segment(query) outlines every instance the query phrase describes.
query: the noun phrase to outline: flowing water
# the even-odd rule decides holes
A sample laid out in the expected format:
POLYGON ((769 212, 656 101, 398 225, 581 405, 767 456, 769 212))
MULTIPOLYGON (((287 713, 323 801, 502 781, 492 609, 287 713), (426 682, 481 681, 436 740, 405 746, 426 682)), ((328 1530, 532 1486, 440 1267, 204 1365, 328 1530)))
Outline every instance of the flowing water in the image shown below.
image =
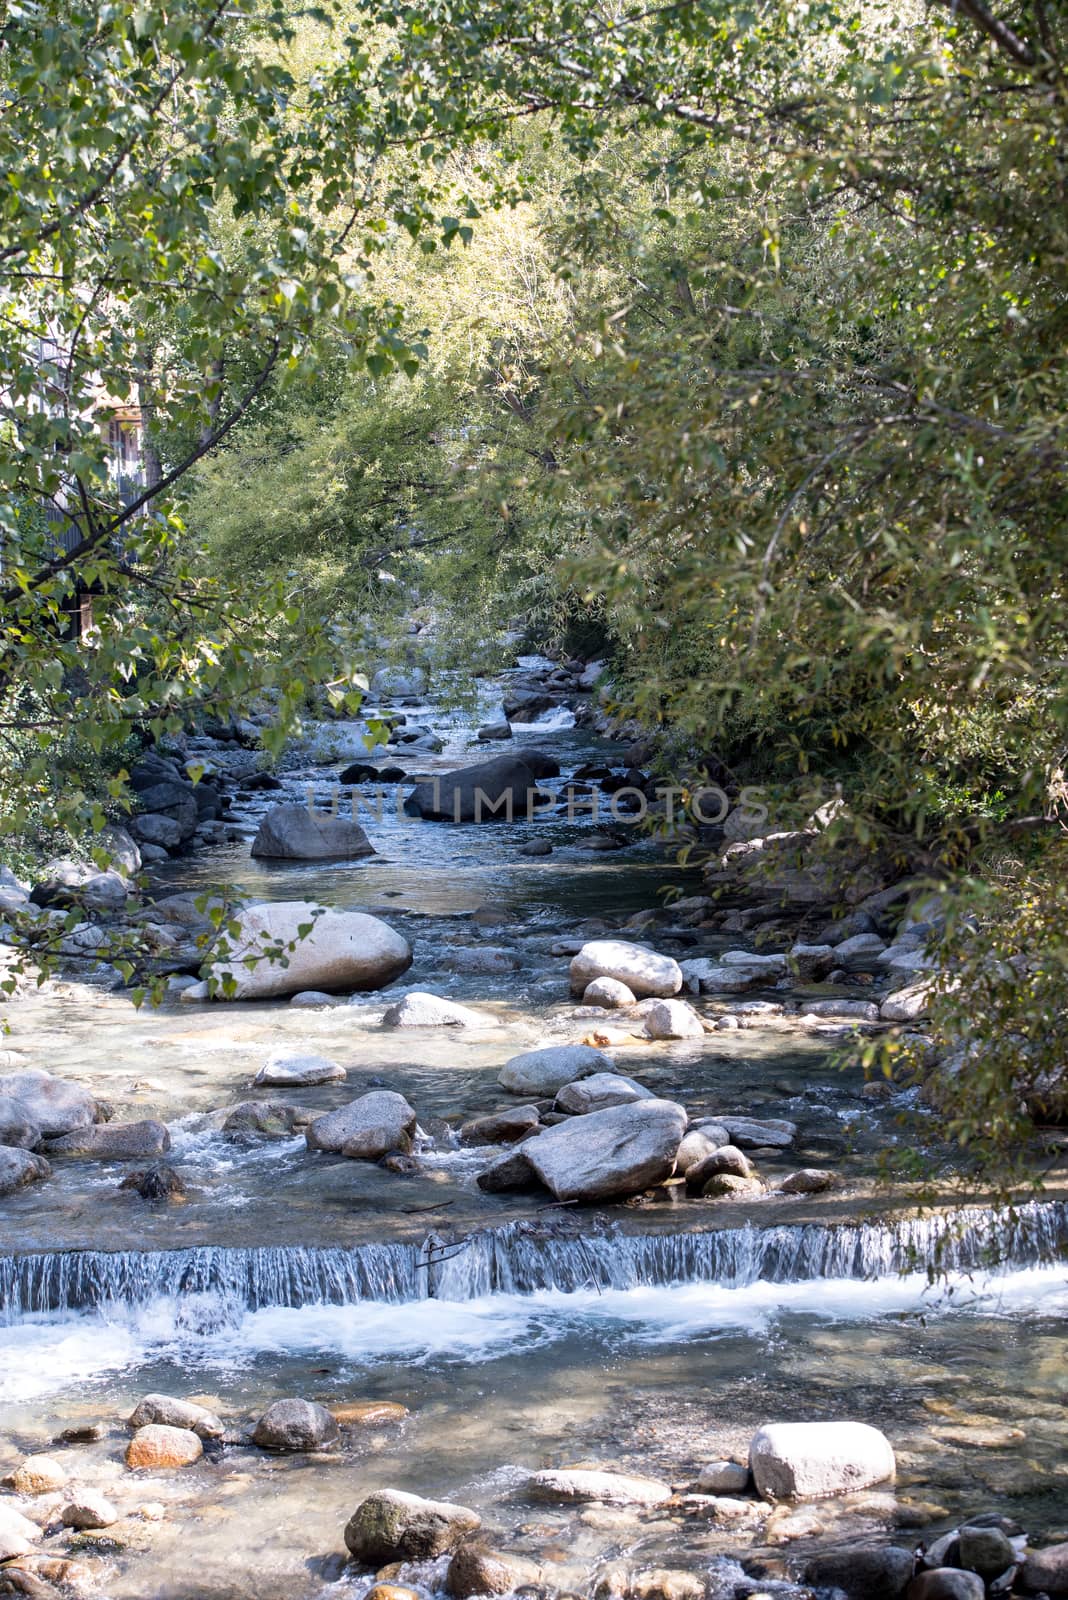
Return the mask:
MULTIPOLYGON (((365 824, 379 855, 359 863, 281 867, 251 861, 247 841, 267 803, 326 791, 339 762, 365 756, 358 726, 331 725, 308 741, 282 795, 258 796, 242 808, 242 840, 164 869, 160 892, 227 883, 259 898, 313 898, 384 914, 413 940, 415 965, 396 988, 426 988, 483 1006, 486 1026, 457 1036, 396 1034, 380 1028, 386 995, 311 1013, 276 1004, 134 1011, 125 998, 71 990, 16 1007, 9 1041, 18 1062, 82 1077, 125 1118, 162 1116, 190 1191, 184 1206, 149 1206, 119 1186, 115 1163, 57 1162, 55 1180, 5 1202, 0 1224, 1 1467, 79 1423, 104 1423, 102 1439, 57 1449, 73 1478, 107 1488, 128 1516, 92 1552, 102 1594, 124 1597, 361 1600, 367 1580, 344 1566, 341 1529, 364 1494, 387 1485, 475 1506, 492 1541, 541 1562, 560 1590, 585 1594, 607 1562, 688 1567, 707 1576, 709 1596, 734 1595, 741 1552, 783 1578, 815 1540, 867 1532, 907 1540, 971 1511, 999 1508, 1047 1535, 1065 1526, 1068 1375, 1063 1338, 1068 1305, 1068 1207, 1059 1201, 916 1215, 875 1185, 877 1158, 902 1138, 896 1101, 880 1106, 830 1060, 827 1038, 774 1025, 670 1045, 618 1041, 619 1066, 698 1115, 730 1111, 789 1116, 801 1129, 793 1152, 759 1160, 769 1177, 802 1163, 833 1164, 843 1182, 833 1196, 730 1204, 688 1201, 678 1192, 580 1215, 523 1197, 483 1196, 474 1180, 491 1153, 458 1145, 456 1120, 502 1103, 495 1075, 506 1057, 538 1043, 582 1037, 567 1000, 566 959, 552 948, 590 918, 610 921, 653 904, 663 886, 699 887, 649 839, 605 855, 586 849, 591 823, 557 814, 528 824, 454 827, 405 819, 391 803, 365 824), (652 1514, 532 1505, 523 1488, 532 1469, 582 1461, 690 1482, 705 1461, 740 1453, 762 1421, 846 1417, 875 1422, 896 1445, 898 1496, 852 1497, 809 1522, 733 1523, 696 1502, 652 1514), (270 1050, 323 1052, 347 1067, 347 1082, 282 1094, 318 1112, 378 1083, 404 1091, 420 1113, 420 1171, 410 1176, 306 1152, 302 1138, 235 1144, 220 1124, 270 1050), (182 1472, 130 1475, 122 1465, 123 1416, 149 1391, 195 1397, 217 1408, 231 1430, 229 1445, 182 1472), (319 1456, 269 1457, 249 1446, 246 1429, 269 1402, 291 1394, 333 1403, 388 1399, 409 1408, 403 1422, 344 1430, 340 1449, 319 1456), (477 979, 449 971, 449 952, 479 942, 517 950, 518 972, 477 979), (516 854, 532 828, 555 845, 545 859, 516 854), (489 905, 500 914, 472 924, 469 914, 489 905)), ((499 752, 471 742, 471 717, 412 712, 448 737, 441 756, 398 757, 408 771, 435 772, 499 752)), ((614 751, 557 715, 522 738, 557 755, 565 772, 614 751)), ((657 946, 684 956, 699 937, 683 928, 656 933, 657 946)), ((428 1593, 441 1587, 438 1566, 402 1575, 428 1593)))

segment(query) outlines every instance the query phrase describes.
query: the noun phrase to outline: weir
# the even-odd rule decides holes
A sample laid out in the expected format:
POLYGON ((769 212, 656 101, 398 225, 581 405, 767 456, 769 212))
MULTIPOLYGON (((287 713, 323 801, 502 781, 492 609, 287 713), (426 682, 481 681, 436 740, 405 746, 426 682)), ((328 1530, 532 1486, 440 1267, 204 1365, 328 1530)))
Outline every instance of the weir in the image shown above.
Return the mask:
POLYGON ((0 1320, 10 1324, 32 1314, 143 1305, 159 1299, 213 1294, 237 1309, 409 1302, 431 1298, 459 1302, 499 1293, 614 1289, 706 1283, 737 1289, 757 1282, 786 1283, 840 1279, 867 1280, 917 1271, 960 1272, 1026 1268, 1068 1260, 1068 1202, 1030 1202, 1011 1211, 980 1207, 884 1222, 739 1228, 657 1235, 629 1235, 611 1227, 583 1236, 561 1234, 550 1225, 522 1221, 450 1242, 432 1234, 421 1245, 389 1243, 346 1248, 259 1247, 107 1252, 46 1252, 0 1257, 0 1320))

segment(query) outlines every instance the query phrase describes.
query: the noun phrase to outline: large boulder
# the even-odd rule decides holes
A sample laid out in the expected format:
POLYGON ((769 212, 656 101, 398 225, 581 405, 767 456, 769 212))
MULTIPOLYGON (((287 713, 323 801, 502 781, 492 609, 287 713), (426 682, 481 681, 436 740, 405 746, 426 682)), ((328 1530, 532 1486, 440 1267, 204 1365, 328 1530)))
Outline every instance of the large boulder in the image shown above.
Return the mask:
POLYGON ((102 1123, 83 1128, 47 1143, 47 1153, 76 1155, 101 1160, 120 1160, 150 1158, 167 1153, 171 1147, 171 1138, 166 1125, 154 1118, 134 1123, 102 1123))
POLYGON ((346 1106, 317 1118, 307 1128, 305 1137, 309 1149, 342 1153, 351 1158, 376 1160, 391 1150, 409 1151, 416 1124, 416 1113, 404 1097, 393 1091, 379 1090, 365 1094, 346 1106))
POLYGON ((35 1149, 41 1143, 42 1135, 40 1128, 23 1108, 19 1102, 12 1097, 0 1095, 0 1146, 21 1147, 30 1150, 35 1149))
POLYGON ((457 822, 525 819, 530 809, 537 806, 539 780, 559 773, 559 765, 554 759, 536 751, 524 750, 522 756, 510 754, 418 783, 404 802, 405 813, 426 819, 457 822))
POLYGON ((819 1589, 839 1589, 851 1600, 903 1600, 912 1579, 915 1562, 911 1551, 893 1546, 865 1546, 854 1544, 820 1552, 809 1560, 804 1576, 806 1581, 819 1589))
POLYGON ((368 1496, 358 1507, 345 1528, 344 1541, 353 1559, 367 1566, 376 1567, 397 1561, 425 1561, 454 1550, 467 1535, 478 1531, 482 1521, 474 1511, 454 1503, 433 1501, 402 1491, 384 1488, 368 1496))
POLYGON ((427 687, 427 675, 424 668, 417 666, 408 666, 403 668, 381 667, 374 674, 371 680, 371 692, 374 696, 386 699, 418 699, 425 695, 427 687))
POLYGON ((821 1498, 857 1491, 894 1480, 896 1467, 893 1449, 884 1435, 872 1426, 851 1421, 767 1424, 754 1434, 750 1447, 750 1466, 758 1493, 768 1501, 821 1498))
POLYGON ((25 1071, 0 1075, 0 1096, 9 1099, 11 1111, 37 1126, 43 1138, 57 1138, 92 1125, 98 1116, 97 1101, 85 1090, 71 1082, 42 1071, 25 1071))
POLYGON ((561 1503, 576 1502, 597 1502, 601 1504, 651 1506, 663 1504, 671 1499, 673 1491, 667 1483, 645 1477, 608 1471, 581 1469, 564 1469, 537 1471, 528 1481, 527 1492, 532 1499, 561 1503))
POLYGON ((247 906, 234 915, 239 928, 224 959, 216 960, 210 971, 219 984, 231 979, 235 988, 220 997, 242 999, 275 998, 314 988, 326 992, 380 989, 404 972, 411 965, 412 951, 406 940, 383 921, 366 913, 330 910, 305 901, 286 901, 247 906))
POLYGON ((496 1019, 482 1014, 444 998, 428 992, 412 991, 387 1010, 383 1018, 383 1025, 390 1028, 447 1027, 482 1027, 496 1025, 496 1019))
POLYGON ((169 816, 163 814, 152 813, 134 816, 130 822, 130 832, 142 846, 146 845, 169 851, 178 849, 183 841, 183 833, 179 823, 169 816))
POLYGON ((536 1175, 558 1200, 596 1201, 635 1194, 673 1175, 678 1149, 686 1130, 687 1114, 681 1106, 666 1100, 646 1099, 567 1120, 524 1143, 521 1153, 536 1175))
POLYGON ((538 1097, 554 1095, 565 1085, 594 1074, 614 1074, 614 1063, 607 1054, 590 1046, 576 1045, 560 1045, 521 1053, 506 1062, 498 1077, 499 1084, 510 1092, 538 1097))
POLYGON ((583 995, 593 980, 604 977, 612 978, 625 985, 637 997, 671 998, 683 988, 683 974, 677 962, 644 946, 617 940, 595 940, 584 945, 572 959, 570 966, 570 983, 573 994, 583 995))
POLYGON ((272 859, 321 860, 355 859, 376 853, 362 827, 352 818, 314 811, 308 805, 293 803, 273 807, 262 819, 251 848, 253 857, 272 859))
POLYGON ((339 1441, 340 1435, 338 1424, 332 1413, 320 1404, 296 1398, 289 1398, 274 1402, 259 1419, 253 1432, 253 1442, 261 1448, 281 1453, 309 1452, 330 1448, 339 1441))

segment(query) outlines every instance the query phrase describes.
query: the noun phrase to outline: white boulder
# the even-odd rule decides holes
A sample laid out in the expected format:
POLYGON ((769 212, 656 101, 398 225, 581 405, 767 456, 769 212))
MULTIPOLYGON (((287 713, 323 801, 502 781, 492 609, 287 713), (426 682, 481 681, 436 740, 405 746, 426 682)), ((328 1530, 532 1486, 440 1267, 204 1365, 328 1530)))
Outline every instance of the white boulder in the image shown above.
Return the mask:
POLYGON ((853 1421, 766 1424, 757 1431, 750 1444, 750 1466, 758 1494, 767 1501, 822 1498, 859 1491, 894 1480, 896 1470, 895 1455, 888 1439, 873 1426, 853 1421))
POLYGON ((285 997, 312 988, 324 991, 378 990, 409 968, 413 956, 408 941, 378 918, 363 913, 331 910, 307 901, 282 901, 245 907, 236 914, 237 932, 224 956, 212 965, 211 975, 221 986, 219 998, 250 999, 285 997))
POLYGON ((596 940, 583 945, 570 963, 570 983, 574 994, 584 995, 589 985, 597 978, 612 978, 626 985, 636 997, 670 997, 680 992, 683 986, 683 974, 677 962, 645 946, 617 940, 596 940))

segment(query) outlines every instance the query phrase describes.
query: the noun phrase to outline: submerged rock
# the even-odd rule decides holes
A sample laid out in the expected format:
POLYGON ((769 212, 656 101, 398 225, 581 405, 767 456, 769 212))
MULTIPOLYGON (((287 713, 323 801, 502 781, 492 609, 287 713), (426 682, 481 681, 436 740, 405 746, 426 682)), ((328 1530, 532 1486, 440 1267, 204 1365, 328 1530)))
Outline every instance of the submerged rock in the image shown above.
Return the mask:
POLYGON ((262 819, 251 848, 252 856, 258 858, 304 860, 337 860, 361 858, 375 853, 364 830, 354 819, 314 810, 305 804, 293 803, 273 807, 262 819))
POLYGON ((895 1480, 896 1465, 892 1446, 881 1432, 866 1424, 850 1421, 767 1424, 758 1430, 750 1444, 750 1466, 758 1493, 766 1500, 816 1499, 856 1491, 895 1480))
POLYGON ((647 1099, 567 1120, 526 1142, 521 1153, 539 1178, 558 1200, 592 1201, 635 1194, 673 1175, 677 1152, 686 1129, 687 1115, 682 1107, 666 1100, 647 1099))
POLYGON ((428 1500, 413 1494, 387 1488, 371 1494, 357 1508, 344 1530, 345 1544, 355 1561, 374 1568, 393 1561, 426 1561, 453 1550, 468 1535, 478 1531, 482 1521, 474 1510, 453 1503, 428 1500))
POLYGON ((331 1412, 321 1405, 298 1398, 278 1400, 260 1417, 253 1432, 253 1442, 261 1448, 281 1453, 310 1452, 329 1448, 338 1442, 340 1436, 338 1424, 331 1412))
POLYGON ((282 1101, 273 1100, 253 1101, 240 1102, 229 1112, 222 1126, 223 1133, 235 1138, 250 1137, 279 1138, 292 1136, 296 1130, 309 1122, 310 1114, 301 1108, 282 1101))
POLYGON ((570 980, 573 993, 583 996, 594 979, 611 978, 623 984, 637 997, 672 997, 683 988, 683 974, 678 964, 672 958, 658 954, 647 947, 618 940, 596 940, 585 944, 573 957, 570 966, 570 980))
POLYGON ((540 1471, 528 1480, 527 1491, 532 1499, 555 1502, 596 1502, 615 1505, 657 1506, 672 1499, 673 1492, 669 1484, 650 1478, 601 1470, 564 1469, 540 1471))
POLYGON ((409 1151, 416 1124, 416 1113, 404 1097, 392 1090, 371 1091, 345 1106, 315 1119, 308 1127, 305 1135, 308 1149, 343 1153, 349 1158, 376 1160, 390 1151, 409 1151))
POLYGON ((219 984, 232 979, 233 991, 220 990, 220 998, 252 999, 284 997, 309 989, 347 992, 380 989, 409 968, 413 955, 407 940, 378 918, 360 912, 334 911, 303 901, 282 901, 247 907, 236 914, 238 930, 224 959, 217 959, 210 971, 219 984), (244 963, 256 959, 251 969, 244 963))

